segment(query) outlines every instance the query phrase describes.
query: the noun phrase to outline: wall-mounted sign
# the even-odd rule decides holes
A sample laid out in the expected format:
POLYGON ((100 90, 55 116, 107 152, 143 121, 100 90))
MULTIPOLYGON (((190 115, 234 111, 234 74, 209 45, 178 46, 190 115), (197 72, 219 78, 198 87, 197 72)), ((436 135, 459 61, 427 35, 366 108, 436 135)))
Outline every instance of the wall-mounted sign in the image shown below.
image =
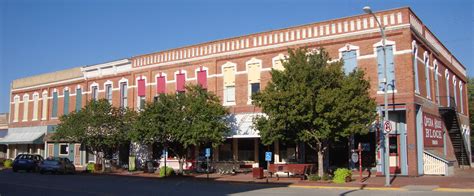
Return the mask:
POLYGON ((443 132, 444 132, 442 119, 440 118, 430 114, 423 113, 423 128, 424 146, 431 147, 442 147, 444 143, 443 142, 443 132))

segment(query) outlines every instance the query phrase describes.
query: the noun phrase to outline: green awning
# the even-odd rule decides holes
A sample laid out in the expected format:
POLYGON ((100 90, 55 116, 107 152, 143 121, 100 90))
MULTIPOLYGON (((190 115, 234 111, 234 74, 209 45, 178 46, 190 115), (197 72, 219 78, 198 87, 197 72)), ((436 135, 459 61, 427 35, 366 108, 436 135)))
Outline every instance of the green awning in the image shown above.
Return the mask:
POLYGON ((42 144, 43 142, 43 138, 48 128, 48 126, 37 126, 33 127, 27 127, 9 128, 7 134, 4 138, 0 138, 0 144, 42 144))

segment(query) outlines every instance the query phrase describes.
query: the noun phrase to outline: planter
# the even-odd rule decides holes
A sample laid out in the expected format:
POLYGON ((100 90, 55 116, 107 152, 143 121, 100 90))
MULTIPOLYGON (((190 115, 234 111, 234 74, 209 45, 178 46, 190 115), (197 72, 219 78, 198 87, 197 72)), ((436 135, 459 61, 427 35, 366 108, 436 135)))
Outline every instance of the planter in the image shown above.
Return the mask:
POLYGON ((102 171, 102 164, 95 164, 94 167, 94 171, 98 172, 101 171, 102 171))

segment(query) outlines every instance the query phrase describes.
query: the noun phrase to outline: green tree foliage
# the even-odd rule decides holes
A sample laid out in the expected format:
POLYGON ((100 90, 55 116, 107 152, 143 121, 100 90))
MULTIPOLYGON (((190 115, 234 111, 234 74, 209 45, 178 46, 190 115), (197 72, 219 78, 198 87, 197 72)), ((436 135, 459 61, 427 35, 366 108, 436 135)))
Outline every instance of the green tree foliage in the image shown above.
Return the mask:
MULTIPOLYGON (((305 142, 318 152, 318 165, 323 166, 323 155, 331 141, 357 133, 363 134, 368 132, 368 127, 376 116, 376 103, 369 95, 370 86, 368 81, 364 79, 364 72, 357 69, 346 76, 342 69, 343 61, 331 62, 327 52, 321 49, 319 53, 308 53, 305 49, 289 50, 289 58, 282 62, 285 69, 283 71, 275 70, 271 71, 272 78, 265 89, 252 97, 255 105, 260 107, 267 116, 258 118, 253 123, 260 132, 262 141, 265 145, 269 145, 278 140, 284 142, 288 141, 305 142)), ((318 175, 323 176, 323 167, 318 167, 318 175)))
POLYGON ((53 139, 58 140, 77 142, 82 144, 92 151, 97 152, 100 160, 104 161, 103 157, 107 154, 112 153, 117 151, 120 145, 128 141, 128 133, 132 128, 132 122, 135 121, 136 114, 133 110, 114 108, 107 100, 103 99, 98 101, 91 101, 81 110, 77 112, 71 112, 70 114, 61 116, 60 121, 53 139))
POLYGON ((230 132, 230 128, 226 122, 226 117, 228 114, 228 110, 222 106, 218 97, 197 85, 191 85, 186 87, 186 93, 170 94, 161 94, 156 102, 148 104, 142 112, 140 112, 134 131, 130 134, 133 141, 142 141, 149 144, 157 142, 165 146, 176 155, 179 160, 180 166, 179 173, 183 173, 183 165, 187 155, 187 149, 191 146, 198 146, 209 144, 216 146, 222 143, 226 135, 230 132))

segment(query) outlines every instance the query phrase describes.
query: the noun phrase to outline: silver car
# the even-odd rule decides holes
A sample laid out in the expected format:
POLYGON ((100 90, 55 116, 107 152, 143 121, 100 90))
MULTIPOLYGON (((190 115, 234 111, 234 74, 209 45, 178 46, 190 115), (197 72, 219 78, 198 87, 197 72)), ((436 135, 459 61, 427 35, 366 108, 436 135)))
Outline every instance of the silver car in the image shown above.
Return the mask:
POLYGON ((75 167, 73 163, 67 158, 55 157, 51 158, 49 158, 41 162, 39 166, 39 170, 41 174, 48 173, 46 172, 55 173, 53 174, 58 173, 64 174, 69 173, 75 173, 75 167))

